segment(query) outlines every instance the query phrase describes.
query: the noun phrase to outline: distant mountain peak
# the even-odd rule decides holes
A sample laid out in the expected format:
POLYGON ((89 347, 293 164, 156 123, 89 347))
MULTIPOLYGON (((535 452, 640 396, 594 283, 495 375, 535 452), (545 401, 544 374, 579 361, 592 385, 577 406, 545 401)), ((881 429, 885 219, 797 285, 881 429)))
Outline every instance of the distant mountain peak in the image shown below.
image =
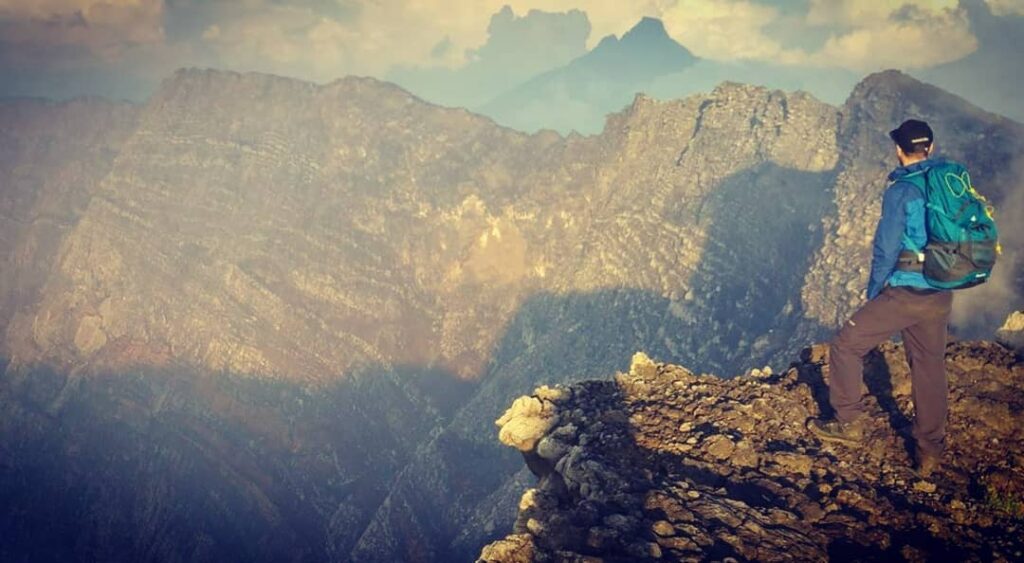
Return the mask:
POLYGON ((635 26, 622 36, 622 42, 632 38, 641 37, 656 37, 660 38, 671 39, 662 21, 657 18, 647 17, 643 17, 635 26))
POLYGON ((655 76, 680 69, 694 63, 697 59, 689 50, 669 36, 662 21, 656 18, 644 17, 632 28, 619 38, 613 35, 605 36, 593 50, 574 62, 589 66, 604 66, 611 65, 624 68, 627 72, 648 66, 641 74, 647 77, 655 76))
POLYGON ((643 17, 637 24, 620 37, 609 35, 603 38, 591 53, 600 53, 615 50, 629 51, 632 55, 636 52, 648 52, 656 56, 660 56, 666 53, 692 61, 696 59, 692 53, 669 35, 661 19, 649 17, 643 17))
POLYGON ((871 87, 905 85, 911 83, 918 83, 919 81, 899 70, 893 69, 882 70, 868 75, 862 79, 861 84, 871 87))
POLYGON ((652 81, 660 77, 683 71, 697 62, 698 58, 668 34, 662 20, 645 16, 621 37, 607 35, 591 50, 564 66, 538 76, 499 96, 478 109, 503 124, 524 130, 537 130, 541 128, 554 128, 564 132, 575 130, 587 132, 594 124, 603 124, 605 115, 629 104, 636 92, 648 89, 652 81), (574 106, 585 108, 582 113, 560 112, 556 115, 546 113, 548 109, 564 105, 566 94, 571 97, 574 106))

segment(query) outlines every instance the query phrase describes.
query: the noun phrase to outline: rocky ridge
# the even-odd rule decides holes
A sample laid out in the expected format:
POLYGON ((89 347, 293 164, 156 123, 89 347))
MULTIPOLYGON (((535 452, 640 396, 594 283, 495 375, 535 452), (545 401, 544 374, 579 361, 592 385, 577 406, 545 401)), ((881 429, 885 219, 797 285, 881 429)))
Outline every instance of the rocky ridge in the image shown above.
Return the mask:
POLYGON ((484 548, 480 562, 538 561, 831 560, 926 560, 1013 561, 1024 556, 1024 437, 1024 361, 997 343, 961 341, 947 348, 951 399, 946 462, 942 471, 924 480, 911 471, 909 457, 910 381, 901 345, 887 344, 870 357, 865 381, 870 392, 866 443, 856 448, 820 443, 804 429, 806 420, 827 408, 826 347, 812 347, 783 374, 759 370, 731 379, 695 374, 679 366, 656 363, 638 352, 629 370, 610 381, 588 381, 569 386, 543 387, 517 400, 498 422, 501 442, 520 451, 538 481, 522 495, 513 534, 484 548))
POLYGON ((751 355, 761 362, 780 351, 782 340, 753 345, 764 327, 747 325, 752 317, 790 322, 799 306, 792 294, 821 235, 817 218, 829 215, 828 189, 835 158, 837 110, 807 96, 727 83, 708 95, 662 103, 640 96, 597 136, 522 135, 467 112, 431 106, 390 85, 351 77, 323 87, 275 77, 192 70, 178 73, 138 112, 137 124, 71 230, 50 241, 60 252, 31 259, 50 268, 37 298, 24 304, 8 324, 3 348, 14 364, 115 371, 181 360, 207 370, 326 383, 364 364, 437 366, 467 380, 482 377, 506 326, 529 296, 620 288, 650 292, 667 303, 657 314, 667 333, 662 342, 689 363, 728 369, 751 355), (745 281, 781 259, 792 265, 749 291, 745 281), (698 332, 722 334, 728 346, 673 338, 698 332))

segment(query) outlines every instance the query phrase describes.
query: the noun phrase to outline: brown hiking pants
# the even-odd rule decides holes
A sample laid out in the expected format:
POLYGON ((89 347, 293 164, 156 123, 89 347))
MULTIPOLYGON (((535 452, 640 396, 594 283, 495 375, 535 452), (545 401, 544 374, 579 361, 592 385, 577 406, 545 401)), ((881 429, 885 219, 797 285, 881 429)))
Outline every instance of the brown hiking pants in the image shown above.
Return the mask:
POLYGON ((919 448, 928 455, 940 456, 944 447, 948 392, 945 368, 945 351, 948 319, 952 303, 952 291, 924 291, 902 287, 886 287, 881 294, 861 307, 842 328, 830 346, 829 380, 830 402, 841 422, 851 422, 864 413, 863 386, 863 358, 876 346, 900 330, 911 370, 912 396, 915 411, 913 434, 919 448))

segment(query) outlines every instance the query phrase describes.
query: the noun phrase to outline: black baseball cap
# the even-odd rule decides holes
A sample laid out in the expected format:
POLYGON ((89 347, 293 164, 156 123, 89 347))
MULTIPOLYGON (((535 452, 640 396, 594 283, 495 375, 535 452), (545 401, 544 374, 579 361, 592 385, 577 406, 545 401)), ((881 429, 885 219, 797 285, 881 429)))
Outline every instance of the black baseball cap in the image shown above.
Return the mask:
POLYGON ((934 135, 932 130, 926 122, 919 120, 911 119, 905 121, 896 129, 889 132, 890 138, 903 149, 904 152, 914 152, 914 147, 920 144, 931 145, 934 139, 934 135))

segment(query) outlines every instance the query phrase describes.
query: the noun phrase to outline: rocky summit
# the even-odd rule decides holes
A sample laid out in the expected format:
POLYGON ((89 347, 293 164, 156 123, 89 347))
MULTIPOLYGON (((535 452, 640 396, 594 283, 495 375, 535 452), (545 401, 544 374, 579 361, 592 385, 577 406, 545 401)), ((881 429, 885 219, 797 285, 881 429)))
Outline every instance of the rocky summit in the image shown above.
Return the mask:
POLYGON ((512 534, 483 548, 480 562, 573 561, 735 561, 739 560, 1020 561, 1024 553, 1024 361, 1002 345, 986 342, 959 342, 946 349, 951 399, 945 465, 925 480, 911 469, 909 427, 912 414, 909 374, 901 345, 886 344, 868 358, 865 381, 870 393, 867 432, 862 447, 823 444, 805 430, 806 420, 827 412, 827 347, 811 347, 787 371, 756 370, 732 379, 696 374, 680 366, 656 363, 637 352, 628 371, 608 380, 538 388, 532 395, 519 398, 498 422, 502 442, 519 450, 538 481, 523 494, 512 534))

